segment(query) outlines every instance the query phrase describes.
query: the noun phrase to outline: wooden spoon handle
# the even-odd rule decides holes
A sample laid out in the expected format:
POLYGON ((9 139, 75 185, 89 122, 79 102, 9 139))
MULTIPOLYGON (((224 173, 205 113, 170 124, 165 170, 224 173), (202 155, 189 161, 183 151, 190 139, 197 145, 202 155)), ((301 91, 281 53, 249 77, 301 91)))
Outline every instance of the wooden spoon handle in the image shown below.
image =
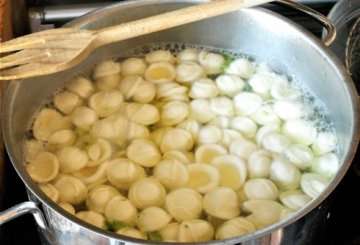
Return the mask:
POLYGON ((274 1, 272 0, 218 0, 211 2, 192 6, 169 12, 121 24, 114 26, 101 29, 97 31, 96 44, 98 47, 106 44, 131 38, 163 30, 189 23, 224 14, 243 8, 255 6, 274 1))

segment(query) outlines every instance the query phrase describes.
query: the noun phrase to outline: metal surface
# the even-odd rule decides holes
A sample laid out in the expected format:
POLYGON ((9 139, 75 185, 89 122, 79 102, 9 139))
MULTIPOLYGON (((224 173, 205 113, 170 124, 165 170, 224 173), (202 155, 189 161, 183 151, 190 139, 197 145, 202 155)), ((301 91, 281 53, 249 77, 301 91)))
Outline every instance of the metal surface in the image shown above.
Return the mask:
POLYGON ((359 16, 353 25, 350 31, 348 39, 347 38, 345 57, 345 63, 353 79, 356 83, 360 83, 360 16, 359 16))
MULTIPOLYGON (((40 202, 46 218, 50 221, 48 232, 43 233, 47 240, 55 244, 160 244, 153 242, 128 238, 96 228, 67 213, 45 196, 31 179, 24 168, 23 143, 25 134, 30 126, 34 114, 49 96, 62 87, 70 79, 77 74, 85 73, 99 61, 108 58, 126 56, 126 51, 136 48, 147 47, 143 44, 176 42, 231 49, 251 56, 268 63, 279 72, 294 75, 298 80, 303 81, 322 101, 328 108, 336 130, 338 132, 340 169, 323 193, 309 203, 306 207, 280 222, 266 228, 245 236, 221 241, 208 242, 203 244, 233 244, 237 243, 260 244, 265 235, 272 232, 270 240, 277 244, 281 244, 284 239, 282 228, 299 219, 319 205, 332 191, 342 178, 347 170, 355 153, 359 138, 359 102, 352 82, 344 68, 334 55, 318 40, 307 31, 295 24, 271 12, 260 8, 242 10, 235 13, 129 40, 112 44, 102 48, 93 54, 83 63, 74 68, 57 74, 41 77, 12 82, 8 91, 3 119, 4 135, 5 141, 10 158, 16 170, 36 200, 40 202), (337 99, 332 98, 336 93, 337 99)), ((201 1, 151 1, 132 1, 118 4, 95 12, 71 23, 71 26, 84 28, 95 29, 131 20, 148 16, 193 4, 201 1)))

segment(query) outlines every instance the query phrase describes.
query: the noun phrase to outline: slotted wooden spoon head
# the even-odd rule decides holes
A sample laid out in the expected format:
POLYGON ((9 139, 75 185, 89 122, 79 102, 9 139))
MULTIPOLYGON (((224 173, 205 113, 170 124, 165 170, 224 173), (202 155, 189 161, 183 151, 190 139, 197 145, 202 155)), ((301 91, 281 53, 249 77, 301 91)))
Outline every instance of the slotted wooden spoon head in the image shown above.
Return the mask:
POLYGON ((138 20, 133 21, 115 26, 104 28, 96 31, 92 31, 68 28, 63 28, 45 31, 18 38, 5 43, 0 43, 0 54, 15 52, 0 59, 0 80, 7 80, 24 78, 49 74, 67 69, 81 62, 96 48, 103 45, 163 30, 227 13, 234 11, 241 8, 250 7, 273 1, 271 0, 218 0, 211 2, 197 5, 138 20))
POLYGON ((16 79, 42 75, 61 71, 69 68, 79 63, 88 56, 88 55, 96 46, 92 45, 95 38, 94 32, 86 30, 67 28, 63 28, 59 29, 55 29, 20 37, 4 43, 0 43, 0 53, 11 53, 8 55, 0 58, 0 80, 16 79))

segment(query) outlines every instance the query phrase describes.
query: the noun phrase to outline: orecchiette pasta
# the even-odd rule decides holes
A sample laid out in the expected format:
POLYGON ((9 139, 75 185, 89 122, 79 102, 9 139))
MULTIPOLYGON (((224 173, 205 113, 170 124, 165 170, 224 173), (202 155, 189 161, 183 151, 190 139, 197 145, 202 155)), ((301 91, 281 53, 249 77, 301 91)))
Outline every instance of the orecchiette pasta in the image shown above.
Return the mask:
POLYGON ((225 220, 233 218, 240 214, 240 209, 239 205, 235 191, 229 188, 225 187, 219 187, 205 194, 203 204, 205 212, 206 212, 212 216, 225 220))
POLYGON ((170 63, 166 62, 163 62, 159 61, 161 62, 151 63, 150 65, 146 70, 144 75, 146 80, 147 80, 156 84, 170 82, 174 80, 176 76, 175 66, 170 63))
POLYGON ((177 50, 178 54, 152 46, 151 52, 141 57, 131 57, 124 60, 105 60, 96 65, 92 75, 76 77, 54 94, 53 100, 39 110, 24 142, 25 167, 29 175, 46 195, 66 211, 95 226, 133 238, 156 241, 193 243, 242 236, 278 222, 304 207, 324 190, 337 172, 340 164, 336 134, 325 119, 330 118, 321 102, 311 104, 313 95, 306 87, 299 86, 296 79, 276 72, 266 64, 248 58, 213 51, 207 48, 179 50, 184 45, 172 44, 166 46, 177 50))
POLYGON ((137 181, 130 187, 128 197, 134 206, 141 209, 152 206, 161 206, 165 199, 166 193, 165 189, 160 182, 155 179, 151 178, 145 178, 137 181))
POLYGON ((55 94, 54 101, 55 107, 65 114, 70 114, 75 109, 79 106, 80 106, 82 102, 78 95, 77 95, 74 93, 66 91, 63 92, 56 95, 55 94))
POLYGON ((41 152, 33 159, 29 162, 27 163, 26 168, 27 171, 30 176, 35 182, 40 183, 44 183, 48 182, 52 180, 58 175, 59 169, 59 161, 57 157, 53 154, 49 152, 41 152))
POLYGON ((86 206, 87 206, 89 210, 95 211, 99 213, 104 214, 106 206, 111 199, 116 196, 119 196, 120 194, 117 189, 109 185, 99 185, 91 190, 88 194, 86 201, 86 206))
POLYGON ((194 219, 199 218, 202 212, 203 208, 203 198, 201 194, 194 190, 189 188, 179 188, 172 191, 166 196, 165 203, 165 209, 171 214, 173 218, 180 222, 186 220, 194 219))
POLYGON ((144 74, 147 67, 146 63, 143 59, 139 58, 129 58, 121 62, 121 74, 125 77, 134 75, 138 75, 142 76, 144 74))
POLYGON ((110 161, 107 166, 106 171, 106 175, 109 182, 115 186, 120 189, 125 189, 125 190, 129 189, 132 184, 136 181, 145 177, 146 176, 145 171, 141 166, 127 159, 123 158, 121 159, 115 159, 110 161))

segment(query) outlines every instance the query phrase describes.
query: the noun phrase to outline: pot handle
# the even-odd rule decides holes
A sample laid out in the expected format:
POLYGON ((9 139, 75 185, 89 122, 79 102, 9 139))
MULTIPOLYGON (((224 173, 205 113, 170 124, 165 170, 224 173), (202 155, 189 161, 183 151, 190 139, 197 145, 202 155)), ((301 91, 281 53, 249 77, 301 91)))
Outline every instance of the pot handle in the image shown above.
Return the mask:
POLYGON ((336 29, 335 27, 329 19, 320 13, 307 6, 300 4, 294 1, 288 0, 277 0, 273 3, 278 3, 285 6, 295 9, 308 15, 313 19, 319 23, 325 28, 327 32, 325 37, 323 38, 323 42, 325 46, 330 46, 335 39, 336 37, 336 29))
POLYGON ((32 213, 36 221, 36 222, 41 229, 45 229, 47 228, 47 224, 43 214, 36 204, 35 203, 31 201, 27 201, 19 204, 8 209, 4 211, 0 212, 0 225, 1 225, 17 217, 28 213, 32 213))

